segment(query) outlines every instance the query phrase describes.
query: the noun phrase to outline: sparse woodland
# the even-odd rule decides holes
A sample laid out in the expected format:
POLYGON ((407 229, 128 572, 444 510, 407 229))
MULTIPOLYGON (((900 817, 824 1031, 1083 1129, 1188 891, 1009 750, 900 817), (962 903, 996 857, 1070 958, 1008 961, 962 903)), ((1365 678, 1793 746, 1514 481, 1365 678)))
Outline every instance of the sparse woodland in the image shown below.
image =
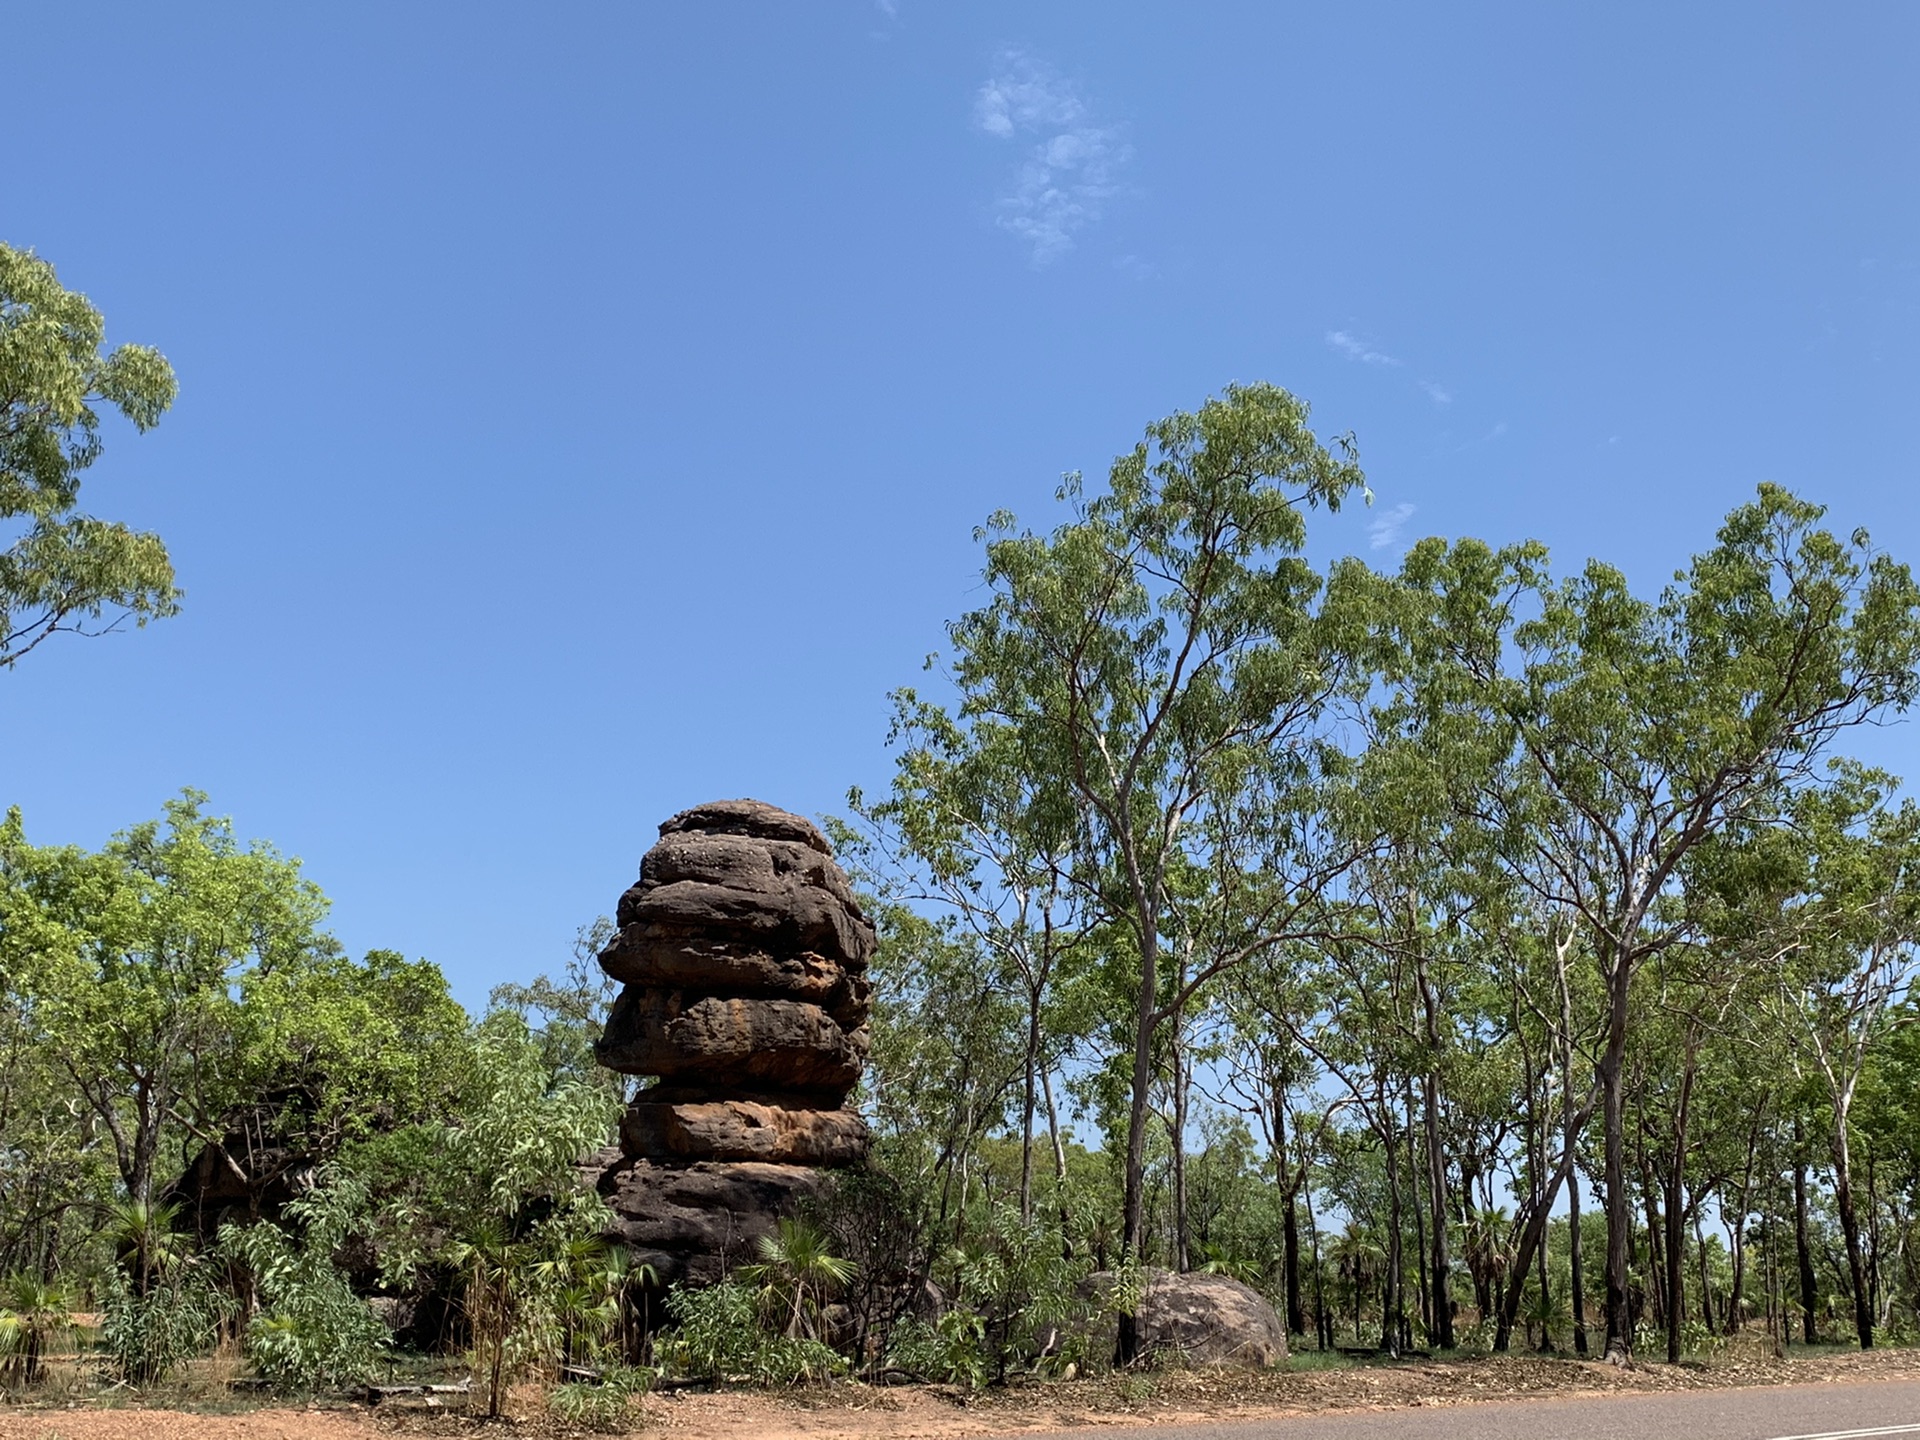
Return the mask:
MULTIPOLYGON (((1420 541, 1393 571, 1315 557, 1315 516, 1368 499, 1352 437, 1322 443, 1286 390, 1251 384, 1158 422, 1096 482, 1072 477, 1036 529, 999 514, 983 530, 985 589, 919 687, 899 690, 880 775, 828 823, 879 927, 872 1052, 860 1099, 877 1137, 873 1162, 706 1291, 666 1290, 599 1240, 606 1214, 575 1165, 607 1139, 630 1082, 595 1066, 606 922, 584 928, 564 971, 500 990, 472 1016, 429 961, 340 952, 315 878, 186 795, 96 850, 40 845, 18 811, 0 827, 0 1355, 14 1389, 50 1383, 54 1356, 150 1388, 220 1347, 280 1391, 326 1390, 457 1360, 492 1410, 516 1376, 546 1376, 563 1415, 605 1421, 658 1379, 915 1378, 972 1384, 1144 1361, 1129 1302, 1148 1267, 1228 1273, 1272 1297, 1301 1350, 1531 1350, 1676 1362, 1729 1343, 1889 1345, 1920 1338, 1920 999, 1911 992, 1920 904, 1920 812, 1853 742, 1905 713, 1920 687, 1920 593, 1905 566, 1803 495, 1763 485, 1655 592, 1598 560, 1572 565, 1530 542, 1420 541), (1089 1306, 1112 1310, 1111 1350, 1073 1340, 1089 1306)), ((77 509, 102 404, 155 424, 173 392, 157 352, 100 352, 99 317, 37 260, 0 248, 0 506, 20 536, 0 556, 0 684, 32 685, 31 650, 60 631, 168 616, 177 605, 164 549, 77 509)))

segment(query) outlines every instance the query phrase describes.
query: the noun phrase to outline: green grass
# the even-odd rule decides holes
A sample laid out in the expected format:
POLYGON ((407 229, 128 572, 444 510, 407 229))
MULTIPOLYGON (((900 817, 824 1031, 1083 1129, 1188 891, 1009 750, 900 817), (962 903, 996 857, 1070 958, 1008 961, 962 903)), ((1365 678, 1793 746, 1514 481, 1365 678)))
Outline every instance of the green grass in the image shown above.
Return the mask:
POLYGON ((1305 1372, 1356 1368, 1357 1362, 1352 1358, 1334 1350, 1289 1350, 1285 1368, 1290 1372, 1305 1372))

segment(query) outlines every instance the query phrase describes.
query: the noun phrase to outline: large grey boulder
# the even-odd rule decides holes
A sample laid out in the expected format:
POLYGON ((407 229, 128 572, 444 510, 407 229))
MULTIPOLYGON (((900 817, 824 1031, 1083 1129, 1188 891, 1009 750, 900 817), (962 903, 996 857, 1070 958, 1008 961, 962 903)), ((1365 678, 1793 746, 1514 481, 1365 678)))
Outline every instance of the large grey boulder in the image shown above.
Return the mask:
MULTIPOLYGON (((1283 1364, 1288 1354, 1286 1329, 1274 1306, 1256 1290, 1231 1277, 1202 1273, 1177 1273, 1150 1267, 1137 1317, 1141 1355, 1151 1363, 1270 1368, 1283 1364)), ((1117 1340, 1117 1317, 1102 1303, 1092 1338, 1097 1348, 1111 1348, 1117 1340)), ((1104 1302, 1115 1280, 1112 1273, 1100 1272, 1088 1277, 1081 1287, 1085 1298, 1104 1302)))

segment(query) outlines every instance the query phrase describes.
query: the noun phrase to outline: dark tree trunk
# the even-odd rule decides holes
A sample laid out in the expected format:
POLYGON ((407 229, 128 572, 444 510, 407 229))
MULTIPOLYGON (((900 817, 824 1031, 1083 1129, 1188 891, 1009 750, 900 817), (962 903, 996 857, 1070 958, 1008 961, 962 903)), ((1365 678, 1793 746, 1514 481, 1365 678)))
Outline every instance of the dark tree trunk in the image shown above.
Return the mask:
POLYGON ((1694 1196, 1692 1211, 1693 1231, 1696 1249, 1696 1261, 1701 1294, 1701 1314, 1703 1323, 1709 1334, 1715 1330, 1715 1316, 1712 1298, 1706 1246, 1704 1240, 1702 1213, 1706 1195, 1702 1192, 1694 1196))
POLYGON ((1415 1268, 1421 1323, 1431 1345, 1435 1333, 1434 1312, 1429 1277, 1424 1258, 1426 1254, 1426 1219, 1421 1197, 1420 1174, 1422 1167, 1419 1156, 1412 1082, 1410 1076, 1406 1082, 1405 1098, 1408 1180, 1414 1218, 1415 1238, 1415 1268))
POLYGON ((1605 1189, 1604 1198, 1608 1237, 1605 1270, 1606 1358, 1618 1361, 1631 1358, 1633 1336, 1629 1290, 1632 1219, 1630 1193, 1625 1174, 1626 1146, 1624 1067, 1631 967, 1627 956, 1616 952, 1606 977, 1610 1012, 1605 1047, 1597 1067, 1602 1088, 1605 1189))
POLYGON ((1402 1347, 1403 1311, 1403 1203, 1397 1139, 1392 1133, 1391 1110, 1382 1087, 1376 1087, 1376 1108, 1380 1117, 1387 1169, 1389 1201, 1388 1251, 1382 1288, 1382 1331, 1381 1348, 1391 1356, 1398 1356, 1402 1347))
POLYGON ((1317 1224, 1311 1198, 1311 1188, 1307 1158, 1303 1141, 1298 1174, 1301 1197, 1306 1216, 1314 1278, 1316 1331, 1317 1346, 1322 1350, 1331 1348, 1333 1341, 1333 1322, 1326 1303, 1323 1266, 1317 1224))
POLYGON ((1435 1070, 1439 1049, 1439 1000, 1422 958, 1419 980, 1429 1057, 1421 1078, 1423 1117, 1427 1161, 1428 1213, 1428 1284, 1432 1299, 1432 1343, 1440 1349, 1452 1349, 1456 1345, 1450 1291, 1450 1268, 1447 1229, 1447 1166, 1440 1136, 1438 1079, 1435 1070))
POLYGON ((1681 1357, 1681 1331, 1685 1314, 1683 1279, 1685 1206, 1684 1197, 1684 1173, 1691 1090, 1694 1078, 1692 1064, 1683 1068, 1665 1179, 1665 1301, 1667 1312, 1666 1338, 1668 1363, 1677 1365, 1681 1357))
MULTIPOLYGON (((1533 1263, 1536 1250, 1545 1245, 1548 1223, 1560 1186, 1569 1180, 1575 1165, 1575 1153, 1570 1148, 1564 1152, 1543 1193, 1541 1203, 1533 1209, 1521 1231, 1514 1257, 1515 1276, 1523 1276, 1533 1263)), ((1500 1305, 1496 1330, 1496 1347, 1500 1344, 1500 1335, 1510 1335, 1521 1297, 1521 1287, 1516 1283, 1500 1305)), ((1591 1114, 1592 1096, 1577 1113, 1575 1129, 1584 1124, 1591 1114)))
POLYGON ((1652 1322, 1656 1327, 1664 1329, 1671 1313, 1669 1288, 1666 1281, 1667 1270, 1665 1232, 1658 1195, 1658 1185, 1643 1157, 1642 1194, 1648 1237, 1648 1269, 1652 1322))
POLYGON ((1804 1139, 1800 1123, 1795 1121, 1794 1193, 1795 1207, 1795 1234, 1800 1304, 1802 1309, 1804 1343, 1810 1346, 1817 1344, 1817 1280, 1809 1239, 1808 1169, 1804 1154, 1804 1139))
POLYGON ((1564 941, 1555 941, 1557 986, 1560 1000, 1560 1056, 1562 1091, 1564 1154, 1568 1162, 1570 1302, 1575 1353, 1584 1359, 1589 1353, 1586 1324, 1577 1148, 1581 1123, 1575 1114, 1573 1056, 1573 1008, 1567 974, 1567 957, 1575 939, 1570 932, 1564 941))
MULTIPOLYGON (((1579 1185, 1577 1167, 1568 1176, 1570 1237, 1570 1293, 1575 1353, 1581 1357, 1587 1357, 1589 1350, 1585 1313, 1579 1185)), ((1570 1133, 1567 1148, 1572 1152, 1573 1137, 1570 1133)))
POLYGON ((1188 1071, 1181 1016, 1177 1014, 1172 1019, 1173 1047, 1173 1119, 1171 1128, 1174 1243, 1174 1268, 1182 1274, 1192 1270, 1186 1164, 1185 1136, 1189 1095, 1188 1071))
POLYGON ((1033 1217, 1033 1154, 1037 1105, 1037 1077, 1041 1038, 1041 1020, 1040 997, 1037 991, 1030 989, 1028 997, 1028 1021, 1026 1039, 1022 1104, 1021 1159, 1019 1198, 1020 1212, 1023 1223, 1031 1225, 1033 1217))
POLYGON ((1285 1321, 1289 1334, 1305 1334, 1305 1319, 1299 1265, 1300 1255, 1297 1198, 1298 1185, 1294 1180, 1288 1160, 1288 1142, 1285 1087, 1276 1076, 1269 1085, 1273 1101, 1273 1147, 1278 1181, 1283 1197, 1283 1278, 1286 1313, 1285 1321))
POLYGON ((1860 1349, 1865 1350, 1873 1347, 1873 1320, 1867 1274, 1858 1219, 1851 1184, 1844 1164, 1837 1164, 1835 1178, 1835 1200, 1841 1223, 1851 1281, 1856 1333, 1860 1349))
POLYGON ((1868 1196, 1867 1215, 1869 1317, 1876 1324, 1880 1313, 1882 1288, 1880 1220, 1877 1186, 1877 1170, 1873 1146, 1870 1142, 1867 1148, 1866 1165, 1868 1196))
MULTIPOLYGON (((1158 909, 1140 906, 1140 959, 1135 1008, 1130 1100, 1123 1184, 1122 1248, 1124 1263, 1144 1260, 1145 1159, 1152 1067, 1151 1047, 1155 1030, 1158 975, 1158 939, 1154 929, 1158 909)), ((1137 1316, 1125 1313, 1117 1315, 1115 1365, 1130 1366, 1139 1358, 1139 1333, 1137 1316)))

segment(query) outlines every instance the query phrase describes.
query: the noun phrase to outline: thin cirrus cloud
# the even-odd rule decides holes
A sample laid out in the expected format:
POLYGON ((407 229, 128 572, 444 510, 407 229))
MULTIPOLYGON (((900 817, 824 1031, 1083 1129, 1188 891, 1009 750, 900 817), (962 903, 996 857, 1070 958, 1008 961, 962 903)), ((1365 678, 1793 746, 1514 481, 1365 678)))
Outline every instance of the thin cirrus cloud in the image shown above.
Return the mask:
POLYGON ((1348 358, 1366 364, 1390 367, 1399 367, 1404 363, 1397 358, 1373 348, 1364 341, 1344 330, 1329 330, 1324 338, 1328 345, 1348 358))
MULTIPOLYGON (((1348 359, 1363 364, 1387 368, 1401 368, 1405 364, 1401 359, 1376 348, 1369 342, 1344 329, 1336 329, 1325 332, 1324 338, 1327 345, 1348 359)), ((1436 408, 1444 408, 1452 404, 1454 396, 1445 386, 1431 380, 1421 379, 1416 383, 1436 408)))
POLYGON ((1370 548, 1376 551, 1388 549, 1399 542, 1408 522, 1416 511, 1416 505, 1403 502, 1392 507, 1376 516, 1367 527, 1370 548))
POLYGON ((991 77, 977 92, 973 113, 976 128, 999 141, 1027 141, 1028 149, 1008 188, 996 200, 996 224, 1028 245, 1033 264, 1043 267, 1074 249, 1076 234, 1101 219, 1107 203, 1121 191, 1120 175, 1132 155, 1118 127, 1096 123, 1074 85, 1040 60, 1018 49, 1002 52, 991 77))

